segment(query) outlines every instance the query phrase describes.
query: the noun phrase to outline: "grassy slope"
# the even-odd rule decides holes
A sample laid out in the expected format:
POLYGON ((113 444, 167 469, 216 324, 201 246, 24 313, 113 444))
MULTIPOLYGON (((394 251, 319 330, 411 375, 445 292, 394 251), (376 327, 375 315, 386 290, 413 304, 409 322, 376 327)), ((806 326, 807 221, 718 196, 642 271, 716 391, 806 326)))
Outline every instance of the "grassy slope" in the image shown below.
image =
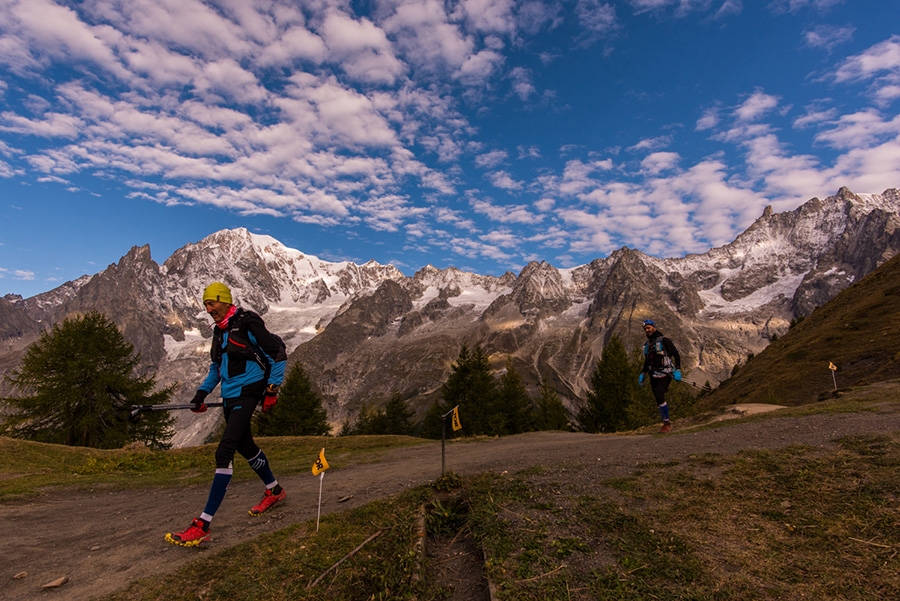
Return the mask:
POLYGON ((698 403, 698 410, 707 410, 738 403, 770 403, 793 406, 815 402, 831 396, 835 388, 828 362, 834 363, 838 368, 835 373, 838 389, 864 385, 884 380, 900 378, 900 256, 897 256, 842 292, 742 366, 737 374, 724 382, 713 392, 698 403))
MULTIPOLYGON (((0 502, 23 496, 34 495, 39 489, 58 486, 90 487, 98 483, 113 487, 136 488, 172 485, 173 481, 185 486, 207 482, 215 444, 158 452, 141 449, 102 450, 40 443, 0 437, 0 502)), ((345 466, 377 461, 381 452, 392 448, 427 443, 424 439, 402 436, 358 436, 354 437, 271 437, 265 439, 266 451, 269 458, 287 471, 297 473, 308 470, 322 447, 327 447, 329 462, 334 465, 345 466)), ((257 477, 244 462, 236 462, 234 477, 238 480, 257 477)))

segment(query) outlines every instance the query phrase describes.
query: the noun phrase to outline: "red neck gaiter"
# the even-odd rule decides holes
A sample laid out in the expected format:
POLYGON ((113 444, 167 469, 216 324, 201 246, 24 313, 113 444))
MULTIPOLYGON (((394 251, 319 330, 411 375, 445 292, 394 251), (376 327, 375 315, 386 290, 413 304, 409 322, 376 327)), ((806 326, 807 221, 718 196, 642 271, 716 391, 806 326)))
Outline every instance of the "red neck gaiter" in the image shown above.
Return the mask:
POLYGON ((238 309, 236 305, 232 305, 231 307, 222 320, 216 323, 220 330, 224 330, 227 328, 230 318, 234 316, 238 309))

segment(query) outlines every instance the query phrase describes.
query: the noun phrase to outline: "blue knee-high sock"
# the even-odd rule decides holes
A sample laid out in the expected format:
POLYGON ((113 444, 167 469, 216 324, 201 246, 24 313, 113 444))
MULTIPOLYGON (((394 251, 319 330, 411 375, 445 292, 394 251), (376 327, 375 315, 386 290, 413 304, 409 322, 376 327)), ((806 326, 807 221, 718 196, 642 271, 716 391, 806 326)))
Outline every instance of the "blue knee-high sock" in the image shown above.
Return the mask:
POLYGON ((267 460, 266 456, 261 449, 256 456, 255 456, 247 461, 251 467, 263 481, 267 488, 272 488, 277 482, 267 460))
POLYGON ((213 480, 210 490, 207 503, 202 515, 199 517, 209 523, 216 512, 224 498, 229 484, 232 477, 233 470, 230 466, 229 468, 217 468, 213 480))
POLYGON ((658 406, 659 412, 661 416, 663 421, 665 422, 669 421, 669 409, 667 403, 663 403, 663 404, 658 406))

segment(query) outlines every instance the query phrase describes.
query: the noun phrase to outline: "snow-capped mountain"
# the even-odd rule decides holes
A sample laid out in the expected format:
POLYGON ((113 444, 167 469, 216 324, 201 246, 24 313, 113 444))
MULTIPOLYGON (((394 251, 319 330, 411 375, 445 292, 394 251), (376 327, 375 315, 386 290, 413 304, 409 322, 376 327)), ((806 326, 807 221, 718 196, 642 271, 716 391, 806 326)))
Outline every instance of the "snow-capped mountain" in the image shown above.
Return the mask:
MULTIPOLYGON (((812 199, 794 211, 774 214, 770 208, 733 242, 703 254, 661 260, 626 247, 584 266, 560 270, 544 262, 528 264, 520 273, 496 277, 426 266, 409 278, 390 265, 327 262, 243 229, 220 231, 178 250, 160 266, 151 259, 149 247, 134 247, 119 262, 98 273, 26 300, 10 294, 0 300, 0 372, 11 368, 41 332, 70 314, 99 309, 111 317, 142 356, 144 370, 156 373, 159 383, 182 382, 176 401, 188 400, 207 369, 211 324, 200 303, 201 290, 212 280, 227 282, 239 304, 263 314, 270 329, 285 338, 292 361, 301 361, 322 395, 332 421, 337 424, 366 404, 380 405, 398 391, 422 412, 436 397, 462 344, 483 346, 499 370, 511 359, 529 387, 549 381, 574 408, 581 401, 591 372, 608 338, 617 333, 630 349, 643 341, 640 321, 651 316, 680 349, 692 380, 718 382, 751 353, 762 351, 774 334, 784 334, 792 318, 805 315, 900 251, 900 191, 891 188, 880 195, 857 195, 842 188, 835 197, 812 199)), ((175 445, 197 444, 216 426, 215 416, 182 416, 175 445)))

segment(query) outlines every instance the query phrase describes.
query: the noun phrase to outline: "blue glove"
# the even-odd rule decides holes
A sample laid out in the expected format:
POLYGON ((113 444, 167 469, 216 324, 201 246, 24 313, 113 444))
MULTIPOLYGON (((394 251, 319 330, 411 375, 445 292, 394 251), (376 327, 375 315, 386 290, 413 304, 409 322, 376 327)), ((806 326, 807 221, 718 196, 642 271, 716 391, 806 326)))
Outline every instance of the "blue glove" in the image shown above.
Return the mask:
POLYGON ((644 373, 640 373, 638 379, 638 385, 642 387, 644 384, 645 375, 644 373))
POLYGON ((675 381, 682 381, 682 374, 681 370, 676 369, 673 374, 673 377, 675 381))

